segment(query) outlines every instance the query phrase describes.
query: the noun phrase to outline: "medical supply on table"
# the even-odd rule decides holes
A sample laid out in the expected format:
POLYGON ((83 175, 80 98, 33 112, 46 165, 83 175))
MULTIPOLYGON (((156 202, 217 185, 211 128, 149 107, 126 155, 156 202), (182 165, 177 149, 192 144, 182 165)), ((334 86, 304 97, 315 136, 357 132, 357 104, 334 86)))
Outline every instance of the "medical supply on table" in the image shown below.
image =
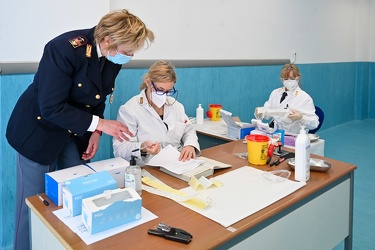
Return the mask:
MULTIPOLYGON (((332 164, 330 162, 319 159, 314 158, 310 158, 310 171, 315 171, 324 172, 328 171, 331 167, 332 164)), ((287 160, 287 163, 290 168, 294 170, 295 168, 295 158, 291 158, 287 160)))
POLYGON ((74 179, 64 182, 63 189, 63 209, 67 210, 73 217, 82 214, 82 199, 86 198, 102 193, 106 190, 110 190, 118 188, 118 184, 116 180, 106 171, 101 171, 74 179))
POLYGON ((209 104, 209 109, 206 113, 207 117, 211 119, 211 121, 220 121, 221 118, 220 111, 222 109, 222 105, 218 104, 209 104))
POLYGON ((42 202, 47 206, 49 206, 49 202, 46 200, 38 193, 37 195, 42 202))
POLYGON ((248 152, 248 160, 250 164, 261 165, 265 165, 267 161, 267 155, 269 143, 270 138, 264 135, 249 135, 247 136, 246 136, 248 152))
POLYGON ((141 197, 142 192, 142 188, 141 171, 140 167, 136 165, 136 156, 132 155, 131 158, 130 162, 130 166, 127 167, 125 171, 125 188, 129 188, 127 187, 133 188, 141 197))
POLYGON ((288 179, 289 179, 291 172, 287 170, 275 170, 273 171, 264 171, 263 176, 265 178, 270 181, 275 182, 282 182, 288 179))
POLYGON ((107 190, 100 194, 86 198, 82 200, 82 214, 81 219, 90 234, 94 234, 132 222, 134 222, 141 219, 142 199, 134 189, 130 188, 121 189, 107 190))
POLYGON ((204 109, 203 109, 201 104, 199 104, 196 110, 196 124, 203 124, 204 116, 204 109))
POLYGON ((255 125, 251 124, 252 123, 240 122, 236 122, 232 116, 232 113, 228 111, 222 109, 218 112, 220 112, 221 117, 227 125, 227 136, 232 139, 237 140, 246 138, 244 137, 248 135, 249 135, 251 131, 255 129, 255 125))
POLYGON ((117 157, 109 159, 94 162, 86 163, 85 165, 89 168, 95 171, 95 172, 106 171, 116 180, 118 184, 118 188, 124 188, 125 186, 125 182, 124 178, 125 170, 129 165, 128 161, 120 157, 117 157))
POLYGON ((170 240, 187 244, 190 242, 193 236, 191 234, 184 230, 178 228, 172 227, 169 226, 163 223, 159 223, 159 225, 155 228, 157 229, 150 229, 148 230, 148 234, 155 235, 170 240))
POLYGON ((307 181, 310 177, 310 140, 308 136, 304 127, 305 126, 302 126, 300 132, 297 137, 295 145, 295 180, 300 181, 307 181))

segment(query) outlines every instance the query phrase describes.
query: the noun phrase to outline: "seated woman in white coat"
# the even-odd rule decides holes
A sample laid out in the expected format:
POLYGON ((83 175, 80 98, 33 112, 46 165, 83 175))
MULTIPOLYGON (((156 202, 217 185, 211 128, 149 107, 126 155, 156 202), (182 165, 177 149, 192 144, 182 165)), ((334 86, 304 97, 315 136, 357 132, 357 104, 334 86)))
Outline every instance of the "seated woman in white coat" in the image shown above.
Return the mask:
POLYGON ((176 100, 177 96, 177 91, 174 87, 177 79, 174 68, 169 62, 163 61, 157 61, 149 68, 148 72, 144 75, 142 84, 140 85, 141 93, 135 96, 119 108, 117 120, 127 125, 129 129, 134 135, 134 137, 130 137, 128 141, 121 142, 115 138, 113 141, 114 157, 121 157, 129 161, 132 155, 137 156, 137 164, 141 166, 146 165, 149 160, 163 148, 170 144, 180 151, 180 155, 179 160, 184 161, 194 159, 200 155, 200 149, 196 132, 185 113, 184 106, 176 100))
MULTIPOLYGON (((315 108, 314 103, 309 94, 308 94, 299 87, 301 75, 298 67, 294 64, 285 64, 281 71, 281 81, 284 87, 273 90, 270 95, 269 100, 265 102, 264 106, 265 108, 280 109, 287 109, 291 111, 287 117, 274 117, 274 121, 278 129, 283 129, 287 133, 299 133, 302 125, 309 130, 315 129, 319 124, 319 119, 315 112, 315 108)), ((262 114, 256 107, 255 112, 255 116, 259 119, 263 118, 268 119, 267 114, 262 114)))

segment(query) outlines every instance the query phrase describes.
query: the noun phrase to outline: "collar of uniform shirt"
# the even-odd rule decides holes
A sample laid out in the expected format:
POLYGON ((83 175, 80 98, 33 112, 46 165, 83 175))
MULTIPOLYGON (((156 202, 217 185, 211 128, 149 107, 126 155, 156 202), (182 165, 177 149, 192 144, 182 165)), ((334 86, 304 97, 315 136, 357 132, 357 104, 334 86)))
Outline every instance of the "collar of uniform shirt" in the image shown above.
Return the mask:
POLYGON ((102 56, 103 56, 100 49, 99 44, 97 44, 96 47, 97 49, 98 59, 99 61, 102 56))

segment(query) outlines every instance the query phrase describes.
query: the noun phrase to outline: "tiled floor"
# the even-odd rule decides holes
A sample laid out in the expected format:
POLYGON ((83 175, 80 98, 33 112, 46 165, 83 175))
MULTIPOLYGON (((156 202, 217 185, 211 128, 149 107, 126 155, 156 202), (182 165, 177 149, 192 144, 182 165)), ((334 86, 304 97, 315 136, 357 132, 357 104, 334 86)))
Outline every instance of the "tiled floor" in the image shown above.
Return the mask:
MULTIPOLYGON (((375 244, 374 240, 375 234, 375 120, 366 120, 362 121, 354 121, 326 130, 316 132, 321 138, 325 140, 325 157, 332 158, 342 161, 353 163, 357 166, 354 176, 354 211, 353 234, 353 249, 364 250, 375 249, 375 244)), ((343 242, 333 249, 343 249, 343 242)))

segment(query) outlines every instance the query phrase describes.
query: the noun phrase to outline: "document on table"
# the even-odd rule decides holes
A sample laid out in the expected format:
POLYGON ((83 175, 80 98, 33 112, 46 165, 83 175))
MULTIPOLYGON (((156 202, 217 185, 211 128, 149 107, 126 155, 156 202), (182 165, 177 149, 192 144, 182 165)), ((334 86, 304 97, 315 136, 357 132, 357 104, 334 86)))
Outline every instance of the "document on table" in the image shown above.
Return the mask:
POLYGON ((147 165, 152 166, 158 166, 163 167, 168 170, 176 174, 182 174, 189 171, 193 170, 203 162, 202 160, 191 159, 188 161, 182 162, 184 161, 179 161, 180 152, 175 148, 171 145, 168 145, 159 152, 158 154, 151 158, 147 165))
POLYGON ((85 226, 82 221, 82 215, 80 215, 73 217, 70 215, 68 211, 62 208, 58 210, 52 212, 63 222, 74 232, 88 245, 104 239, 114 235, 132 228, 152 220, 159 217, 152 213, 148 210, 142 207, 141 214, 141 219, 136 221, 132 222, 110 229, 91 235, 85 226))
MULTIPOLYGON (((306 185, 306 182, 295 182, 287 179, 281 182, 272 182, 263 177, 265 172, 248 166, 243 167, 215 177, 213 178, 224 185, 217 188, 205 190, 211 199, 210 205, 204 209, 199 209, 183 202, 179 203, 224 226, 227 227, 241 220, 283 198, 306 185)), ((191 186, 180 190, 192 196, 196 192, 191 186)))

